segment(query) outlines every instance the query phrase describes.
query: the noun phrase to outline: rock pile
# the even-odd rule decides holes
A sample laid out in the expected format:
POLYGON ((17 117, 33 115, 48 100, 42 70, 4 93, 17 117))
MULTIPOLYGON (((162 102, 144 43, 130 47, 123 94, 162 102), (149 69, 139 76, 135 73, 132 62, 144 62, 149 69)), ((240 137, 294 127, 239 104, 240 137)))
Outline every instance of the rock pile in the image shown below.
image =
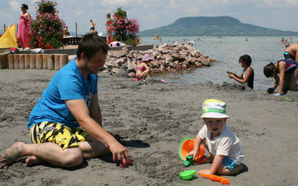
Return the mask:
POLYGON ((215 60, 211 59, 207 56, 205 56, 193 47, 185 44, 174 43, 173 45, 164 44, 160 45, 156 45, 153 49, 142 51, 135 50, 129 51, 124 47, 121 51, 115 52, 109 52, 105 65, 105 71, 109 71, 113 73, 119 73, 121 69, 125 69, 128 71, 133 69, 134 65, 136 65, 140 62, 143 55, 148 53, 154 60, 147 63, 153 73, 157 73, 172 72, 179 70, 183 70, 192 69, 204 66, 210 66, 215 60))

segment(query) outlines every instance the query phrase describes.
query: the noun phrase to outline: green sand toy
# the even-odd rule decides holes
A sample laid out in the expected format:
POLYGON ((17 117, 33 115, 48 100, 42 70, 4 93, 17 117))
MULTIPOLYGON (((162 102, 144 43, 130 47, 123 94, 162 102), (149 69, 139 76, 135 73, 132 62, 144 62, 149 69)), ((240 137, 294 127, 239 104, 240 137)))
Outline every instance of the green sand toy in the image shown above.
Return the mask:
POLYGON ((180 172, 179 176, 180 176, 181 179, 186 181, 189 180, 193 179, 196 174, 197 171, 195 170, 188 170, 186 171, 180 172))
POLYGON ((284 98, 284 100, 291 102, 293 102, 293 100, 289 98, 284 98))

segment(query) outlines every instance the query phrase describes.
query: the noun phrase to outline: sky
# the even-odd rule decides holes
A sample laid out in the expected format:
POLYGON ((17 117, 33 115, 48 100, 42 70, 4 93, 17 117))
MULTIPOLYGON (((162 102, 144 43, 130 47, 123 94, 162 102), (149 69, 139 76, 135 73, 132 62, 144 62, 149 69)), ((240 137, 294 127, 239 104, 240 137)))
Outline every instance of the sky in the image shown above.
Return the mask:
MULTIPOLYGON (((59 17, 64 21, 69 28, 69 32, 75 32, 75 22, 78 26, 78 33, 85 33, 89 31, 90 25, 90 19, 94 20, 96 24, 96 30, 100 33, 105 33, 105 29, 106 13, 113 13, 116 9, 120 7, 126 11, 129 18, 137 19, 140 25, 140 30, 152 29, 170 24, 182 17, 205 16, 231 16, 237 18, 242 22, 256 25, 264 27, 288 31, 298 31, 297 11, 298 9, 298 0, 52 0, 58 3, 57 8, 59 17)), ((21 4, 26 3, 29 7, 29 11, 33 18, 35 17, 37 4, 38 0, 0 0, 0 33, 3 30, 4 24, 9 25, 14 24, 19 22, 19 17, 21 4)))

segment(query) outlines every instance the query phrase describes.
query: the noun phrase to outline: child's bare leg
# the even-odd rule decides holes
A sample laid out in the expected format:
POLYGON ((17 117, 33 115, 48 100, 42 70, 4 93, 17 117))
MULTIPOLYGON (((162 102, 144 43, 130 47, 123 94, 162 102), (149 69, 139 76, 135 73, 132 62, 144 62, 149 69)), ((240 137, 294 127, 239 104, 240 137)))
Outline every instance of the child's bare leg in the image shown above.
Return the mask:
POLYGON ((234 175, 240 173, 243 169, 243 164, 241 164, 238 166, 233 168, 233 170, 228 169, 228 168, 223 165, 221 166, 217 172, 218 174, 225 175, 234 175))

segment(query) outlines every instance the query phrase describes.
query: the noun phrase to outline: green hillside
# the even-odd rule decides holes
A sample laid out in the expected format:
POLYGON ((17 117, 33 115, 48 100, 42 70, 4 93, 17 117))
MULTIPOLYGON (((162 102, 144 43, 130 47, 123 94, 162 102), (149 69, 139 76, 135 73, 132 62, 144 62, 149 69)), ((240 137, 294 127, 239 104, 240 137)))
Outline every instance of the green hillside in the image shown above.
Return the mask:
POLYGON ((187 17, 181 18, 177 20, 172 24, 154 29, 146 30, 140 33, 141 36, 298 36, 298 32, 287 31, 283 31, 275 29, 266 28, 250 24, 246 24, 241 22, 237 19, 227 16, 222 16, 218 17, 187 17))

